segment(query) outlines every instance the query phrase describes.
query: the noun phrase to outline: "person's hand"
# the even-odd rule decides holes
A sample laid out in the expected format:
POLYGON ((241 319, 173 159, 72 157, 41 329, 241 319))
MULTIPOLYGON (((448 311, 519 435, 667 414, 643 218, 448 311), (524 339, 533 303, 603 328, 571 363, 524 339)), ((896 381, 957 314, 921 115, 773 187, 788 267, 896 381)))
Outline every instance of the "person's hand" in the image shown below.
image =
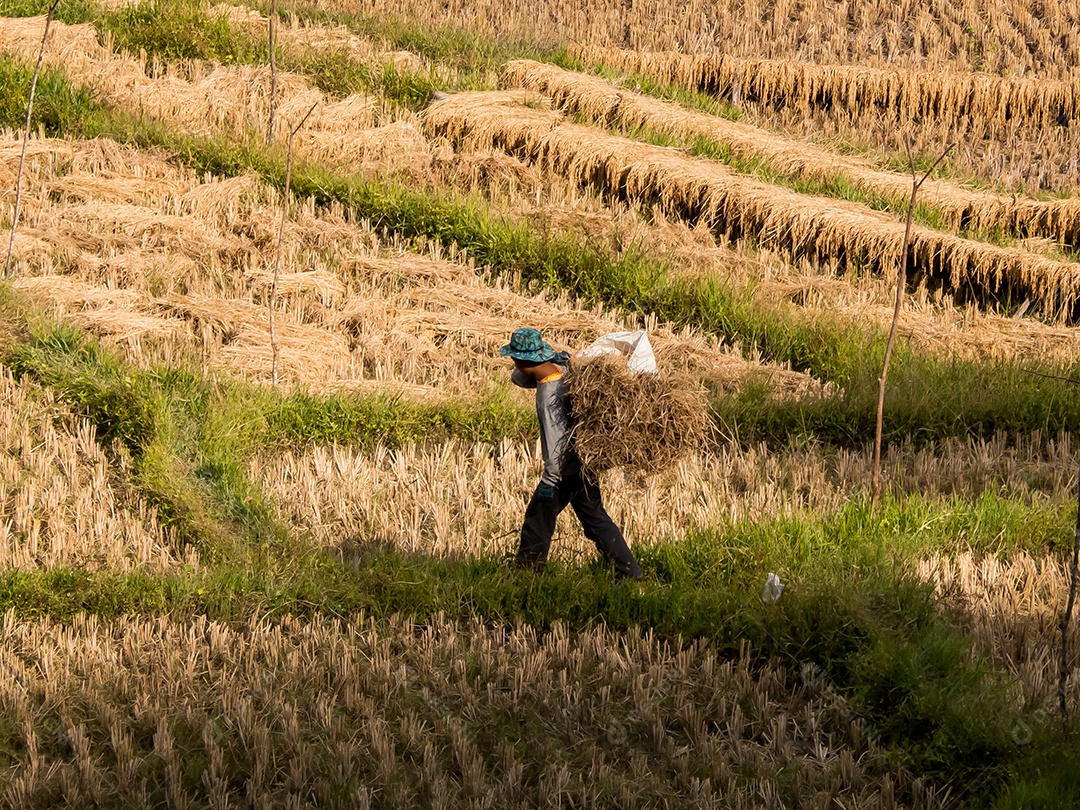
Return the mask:
POLYGON ((538 485, 535 492, 537 500, 544 502, 552 502, 555 500, 556 490, 554 486, 542 480, 538 485))

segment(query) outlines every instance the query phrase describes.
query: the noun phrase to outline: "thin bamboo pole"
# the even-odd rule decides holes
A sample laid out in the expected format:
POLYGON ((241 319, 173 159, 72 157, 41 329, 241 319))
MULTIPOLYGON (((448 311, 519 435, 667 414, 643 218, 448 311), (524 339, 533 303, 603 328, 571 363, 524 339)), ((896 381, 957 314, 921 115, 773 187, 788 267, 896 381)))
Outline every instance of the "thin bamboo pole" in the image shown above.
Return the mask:
POLYGON ((270 85, 269 114, 266 145, 271 147, 274 139, 276 104, 276 56, 275 52, 277 15, 276 8, 276 0, 271 0, 269 14, 269 47, 270 85))
POLYGON ((279 348, 276 340, 275 317, 278 282, 282 258, 282 248, 284 231, 289 212, 291 193, 291 174, 294 138, 296 134, 314 110, 319 102, 315 102, 300 121, 290 131, 287 146, 287 156, 284 201, 277 242, 275 263, 269 301, 269 320, 270 338, 272 353, 272 383, 275 388, 279 379, 278 370, 279 348))
POLYGON ((907 151, 912 179, 912 188, 910 196, 902 245, 893 315, 887 342, 882 371, 878 381, 878 396, 874 454, 872 504, 872 509, 876 510, 881 491, 881 450, 883 426, 883 416, 886 381, 906 284, 906 269, 909 252, 910 238, 913 221, 913 213, 919 188, 953 148, 953 144, 949 144, 941 155, 919 180, 917 175, 911 146, 910 137, 907 141, 907 151))
POLYGON ((24 125, 22 148, 17 178, 15 206, 4 272, 4 278, 10 278, 14 243, 21 209, 22 183, 32 115, 33 103, 51 21, 59 0, 54 0, 47 12, 45 27, 37 61, 32 79, 24 125))

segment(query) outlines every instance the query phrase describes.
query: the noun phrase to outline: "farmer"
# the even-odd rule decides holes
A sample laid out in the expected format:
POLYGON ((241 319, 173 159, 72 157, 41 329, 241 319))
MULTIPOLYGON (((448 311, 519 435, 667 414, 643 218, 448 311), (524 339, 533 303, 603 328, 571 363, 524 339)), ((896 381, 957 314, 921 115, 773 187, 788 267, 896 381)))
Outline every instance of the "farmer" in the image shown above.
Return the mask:
POLYGON ((581 463, 573 447, 570 434, 571 414, 563 377, 569 362, 569 354, 557 351, 543 340, 540 332, 531 328, 521 328, 512 333, 510 343, 500 349, 500 355, 512 357, 515 367, 511 379, 517 386, 536 389, 536 405, 540 429, 544 471, 526 510, 516 561, 517 565, 542 570, 547 557, 558 516, 568 504, 572 506, 588 538, 592 540, 606 560, 614 566, 617 579, 641 579, 642 572, 623 536, 604 508, 598 485, 582 474, 581 463))

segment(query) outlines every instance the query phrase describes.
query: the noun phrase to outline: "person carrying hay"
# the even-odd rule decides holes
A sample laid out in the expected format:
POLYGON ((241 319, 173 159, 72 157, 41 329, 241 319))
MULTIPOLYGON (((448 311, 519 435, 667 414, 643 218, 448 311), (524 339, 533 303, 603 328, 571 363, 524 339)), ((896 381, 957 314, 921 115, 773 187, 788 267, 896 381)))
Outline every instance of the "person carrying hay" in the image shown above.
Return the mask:
POLYGON ((516 561, 516 565, 542 570, 547 558, 558 515, 570 504, 581 523, 585 534, 596 546, 605 559, 614 566, 617 579, 641 579, 643 575, 620 530, 606 512, 597 483, 584 474, 571 437, 572 418, 563 377, 569 365, 569 354, 555 351, 535 328, 522 328, 513 332, 510 343, 500 348, 500 355, 512 358, 515 366, 511 379, 518 386, 536 390, 536 406, 541 435, 543 473, 526 509, 516 561))

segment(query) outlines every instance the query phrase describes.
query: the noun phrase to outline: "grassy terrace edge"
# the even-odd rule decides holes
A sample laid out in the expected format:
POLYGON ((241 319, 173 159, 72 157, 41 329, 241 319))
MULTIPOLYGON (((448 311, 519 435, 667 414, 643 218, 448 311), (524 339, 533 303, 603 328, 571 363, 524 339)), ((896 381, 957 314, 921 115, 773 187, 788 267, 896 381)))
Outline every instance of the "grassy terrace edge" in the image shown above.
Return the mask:
POLYGON ((176 532, 180 542, 193 544, 201 553, 236 559, 275 553, 274 548, 292 543, 258 487, 247 479, 245 465, 255 452, 277 453, 318 445, 343 444, 361 448, 457 439, 469 442, 497 442, 505 438, 525 439, 535 433, 535 413, 511 402, 495 388, 470 402, 414 403, 382 396, 317 396, 300 389, 285 393, 225 377, 207 376, 195 368, 172 367, 134 368, 77 328, 38 315, 25 301, 0 287, 0 317, 4 322, 0 359, 17 380, 25 378, 49 389, 58 400, 95 425, 100 442, 130 459, 136 486, 158 509, 162 523, 176 532))
MULTIPOLYGON (((575 237, 537 231, 529 223, 499 217, 478 201, 407 188, 390 181, 339 176, 313 165, 300 165, 293 168, 293 189, 323 204, 341 202, 377 228, 383 228, 416 243, 430 240, 456 247, 503 278, 521 279, 527 287, 565 290, 590 304, 600 303, 633 316, 651 315, 676 327, 689 326, 761 354, 765 360, 787 365, 843 387, 843 393, 775 403, 767 383, 749 383, 738 395, 713 398, 714 414, 724 434, 745 441, 785 441, 792 435, 808 435, 847 445, 859 444, 872 434, 877 386, 885 343, 885 333, 823 315, 813 317, 796 314, 790 306, 767 304, 755 298, 751 285, 738 290, 717 280, 680 277, 662 262, 632 251, 616 259, 575 237)), ((941 359, 900 346, 892 359, 885 430, 890 440, 909 436, 990 435, 1002 429, 1059 431, 1080 428, 1080 408, 1068 383, 1037 377, 1011 363, 941 359)), ((239 146, 175 135, 164 128, 143 128, 137 133, 117 133, 123 138, 169 149, 198 170, 229 175, 254 170, 268 183, 283 186, 283 161, 254 145, 239 146)), ((1080 363, 1061 367, 1046 364, 1029 370, 1069 377, 1080 363)))
MULTIPOLYGON (((151 58, 167 62, 188 59, 212 60, 225 64, 265 64, 267 43, 249 32, 238 30, 222 15, 208 12, 202 0, 172 0, 168 3, 149 0, 131 6, 108 8, 92 0, 60 0, 54 18, 69 24, 92 23, 100 34, 111 37, 113 47, 135 53, 144 52, 151 58)), ((276 55, 279 70, 307 75, 322 92, 338 98, 354 93, 375 93, 402 107, 417 109, 427 104, 437 84, 427 72, 401 69, 388 62, 361 63, 351 59, 342 51, 301 56, 278 45, 276 55)), ((50 4, 49 0, 0 0, 0 16, 22 17, 45 14, 50 4)))

